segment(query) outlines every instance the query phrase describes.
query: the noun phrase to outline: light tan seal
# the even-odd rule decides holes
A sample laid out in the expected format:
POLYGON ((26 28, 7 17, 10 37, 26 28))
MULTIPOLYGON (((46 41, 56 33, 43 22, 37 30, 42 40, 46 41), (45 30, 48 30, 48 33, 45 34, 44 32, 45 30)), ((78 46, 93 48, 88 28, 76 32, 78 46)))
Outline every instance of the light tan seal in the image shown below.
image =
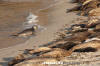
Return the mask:
POLYGON ((32 35, 34 35, 36 30, 38 29, 38 26, 36 25, 31 28, 24 30, 23 31, 18 33, 14 35, 11 36, 23 37, 26 37, 32 35))

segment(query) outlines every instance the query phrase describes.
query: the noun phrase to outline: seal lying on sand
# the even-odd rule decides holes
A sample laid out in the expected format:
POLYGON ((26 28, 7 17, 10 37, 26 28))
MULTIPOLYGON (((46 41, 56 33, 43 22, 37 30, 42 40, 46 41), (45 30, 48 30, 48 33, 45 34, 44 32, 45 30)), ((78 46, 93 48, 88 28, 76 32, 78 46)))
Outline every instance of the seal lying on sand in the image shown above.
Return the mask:
POLYGON ((93 9, 98 8, 100 4, 100 1, 96 0, 92 0, 94 1, 91 1, 87 3, 87 2, 73 8, 68 10, 67 12, 80 11, 81 13, 79 14, 84 15, 88 15, 88 12, 93 9))
POLYGON ((89 16, 100 16, 100 8, 96 8, 90 11, 89 12, 89 16))
MULTIPOLYGON (((76 51, 77 52, 94 52, 98 50, 99 48, 100 50, 100 40, 94 40, 92 41, 83 43, 75 46, 68 50, 59 48, 55 48, 43 47, 36 49, 34 49, 30 51, 29 50, 30 54, 35 55, 33 54, 38 54, 38 56, 36 57, 34 57, 38 59, 39 57, 43 59, 44 58, 49 58, 47 59, 52 58, 53 58, 57 60, 62 60, 63 58, 68 56, 72 54, 72 52, 76 51)), ((10 62, 9 61, 9 65, 7 66, 10 66, 18 64, 18 63, 28 61, 28 59, 26 55, 24 54, 20 55, 19 55, 16 57, 10 62)), ((33 59, 34 61, 34 59, 33 55, 29 60, 33 59)), ((30 66, 29 63, 28 65, 30 66)), ((46 63, 46 60, 45 61, 46 63)))
MULTIPOLYGON (((52 58, 58 60, 56 61, 60 60, 64 59, 63 58, 68 56, 72 54, 74 52, 94 52, 100 49, 100 41, 99 37, 98 37, 100 33, 96 34, 98 33, 94 34, 95 32, 92 33, 92 32, 89 31, 91 30, 86 30, 88 31, 77 32, 72 34, 72 37, 65 38, 62 40, 57 41, 59 42, 55 42, 53 43, 55 44, 44 47, 42 47, 35 49, 27 49, 27 52, 20 55, 19 55, 13 59, 13 60, 8 63, 9 65, 7 66, 11 66, 13 65, 20 64, 22 62, 24 62, 30 60, 35 60, 34 58, 38 59, 39 58, 43 58, 41 59, 46 58, 52 58), (71 42, 68 42, 69 41, 71 42)), ((90 28, 88 26, 88 29, 90 29, 91 27, 95 29, 93 30, 92 31, 93 31, 97 29, 99 29, 99 25, 98 22, 94 23, 94 22, 92 23, 96 25, 91 25, 90 28)), ((81 28, 85 28, 87 25, 80 24, 78 25, 79 24, 75 25, 74 26, 74 27, 71 28, 73 28, 76 26, 77 28, 77 26, 81 26, 81 28)), ((24 64, 22 64, 24 66, 26 65, 24 64)), ((45 62, 48 60, 43 61, 45 62)), ((31 66, 30 64, 27 65, 31 66)), ((32 66, 34 65, 33 63, 32 66)), ((19 65, 17 65, 19 66, 21 65, 19 65)))
POLYGON ((75 0, 71 3, 83 3, 88 0, 75 0))
POLYGON ((23 32, 18 33, 14 35, 11 36, 25 37, 28 36, 35 34, 35 32, 38 28, 38 26, 36 25, 32 26, 34 27, 21 31, 23 32))

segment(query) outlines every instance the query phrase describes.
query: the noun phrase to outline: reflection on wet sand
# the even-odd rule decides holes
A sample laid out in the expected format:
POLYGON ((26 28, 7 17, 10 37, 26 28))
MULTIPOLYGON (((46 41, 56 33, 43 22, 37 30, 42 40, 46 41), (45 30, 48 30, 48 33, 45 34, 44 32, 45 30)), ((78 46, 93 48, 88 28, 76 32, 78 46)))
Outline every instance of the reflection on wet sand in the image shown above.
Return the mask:
POLYGON ((20 43, 24 42, 28 39, 18 38, 14 38, 10 37, 10 35, 20 32, 24 29, 23 24, 26 20, 27 15, 28 17, 29 12, 31 12, 37 15, 38 16, 39 16, 38 20, 39 20, 38 24, 43 25, 47 25, 48 23, 48 12, 39 12, 39 10, 45 8, 50 5, 54 3, 55 2, 50 0, 46 0, 40 1, 42 0, 38 0, 34 2, 16 2, 18 3, 14 2, 0 2, 0 48, 2 48, 14 45, 20 43))

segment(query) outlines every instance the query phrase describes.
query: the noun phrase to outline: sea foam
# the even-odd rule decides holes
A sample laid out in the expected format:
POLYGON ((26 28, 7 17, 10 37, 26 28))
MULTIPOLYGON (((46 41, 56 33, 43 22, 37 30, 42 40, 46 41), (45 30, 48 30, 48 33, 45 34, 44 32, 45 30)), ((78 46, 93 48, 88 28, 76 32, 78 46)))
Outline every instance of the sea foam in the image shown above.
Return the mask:
POLYGON ((42 31, 47 29, 45 27, 38 24, 36 23, 39 22, 38 18, 37 20, 38 16, 30 12, 28 16, 26 17, 26 21, 23 23, 25 24, 23 24, 25 29, 30 28, 35 25, 39 26, 38 27, 38 31, 42 31))
POLYGON ((24 28, 31 28, 33 26, 38 24, 36 24, 39 20, 36 19, 39 17, 34 14, 30 12, 28 16, 27 15, 26 20, 23 25, 24 25, 24 28))

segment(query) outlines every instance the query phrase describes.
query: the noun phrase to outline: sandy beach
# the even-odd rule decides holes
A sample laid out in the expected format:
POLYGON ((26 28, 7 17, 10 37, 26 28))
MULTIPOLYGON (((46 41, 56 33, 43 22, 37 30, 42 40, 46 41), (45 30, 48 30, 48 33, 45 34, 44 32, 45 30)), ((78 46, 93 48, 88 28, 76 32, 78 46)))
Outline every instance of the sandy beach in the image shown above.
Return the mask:
MULTIPOLYGON (((57 35, 56 37, 56 32, 59 32, 61 28, 63 28, 64 25, 67 24, 66 28, 67 27, 71 25, 72 24, 76 24, 72 22, 74 21, 72 20, 76 20, 78 18, 86 18, 82 16, 77 15, 79 14, 73 13, 66 13, 66 10, 74 7, 75 5, 76 7, 76 4, 72 4, 71 5, 70 0, 54 0, 57 2, 55 2, 45 0, 40 6, 41 1, 39 0, 38 1, 38 2, 34 2, 37 4, 34 5, 38 7, 35 8, 39 11, 33 11, 36 9, 30 10, 34 12, 31 13, 33 13, 38 16, 39 16, 38 20, 40 21, 37 23, 45 27, 46 29, 46 30, 39 32, 37 32, 37 35, 28 39, 27 41, 24 41, 24 43, 20 43, 12 45, 14 44, 12 42, 12 44, 8 46, 8 45, 4 48, 0 49, 0 65, 3 66, 7 66, 7 62, 11 60, 12 60, 12 58, 19 54, 23 53, 25 49, 32 49, 30 48, 34 49, 39 48, 39 46, 46 44, 48 44, 56 39, 57 35), (43 5, 45 1, 45 3, 47 4, 43 5), (51 2, 49 4, 49 1, 51 2), (37 3, 39 4, 38 6, 37 3), (47 6, 49 7, 44 7, 47 6)), ((68 56, 64 59, 60 60, 66 62, 67 65, 70 66, 70 65, 75 66, 75 65, 78 66, 99 66, 100 64, 100 50, 96 51, 98 52, 76 52, 72 51, 74 52, 69 56, 68 56)), ((31 4, 29 3, 31 6, 32 4, 31 2, 31 4)), ((27 8, 24 10, 27 10, 28 6, 27 8)), ((24 7, 27 5, 22 6, 24 7)), ((18 13, 20 14, 23 12, 18 13)), ((15 12, 17 10, 16 8, 15 12)), ((26 13, 25 11, 24 15, 26 13)), ((93 45, 95 44, 93 43, 92 43, 93 45)), ((9 42, 8 44, 10 44, 9 42)))
POLYGON ((46 1, 44 0, 44 2, 39 0, 38 0, 34 2, 0 2, 0 15, 1 13, 0 18, 0 40, 1 46, 0 44, 0 49, 3 48, 10 47, 8 46, 13 46, 17 44, 23 43, 27 40, 29 39, 27 38, 19 38, 15 37, 15 38, 10 35, 12 35, 18 33, 22 31, 26 28, 24 25, 25 21, 26 23, 26 18, 28 17, 30 12, 36 15, 37 16, 38 16, 37 20, 39 21, 38 24, 42 26, 44 26, 48 24, 48 16, 47 12, 40 12, 40 11, 48 8, 49 6, 54 4, 56 2, 54 1, 55 2, 51 1, 46 1))
POLYGON ((10 0, 7 2, 9 0, 4 0, 5 2, 0 2, 0 27, 1 32, 0 33, 0 66, 98 66, 100 65, 100 20, 100 6, 98 6, 100 3, 100 1, 96 0, 88 0, 84 1, 82 0, 78 0, 77 3, 72 3, 71 0, 26 0, 10 0), (37 24, 44 27, 46 29, 41 31, 39 29, 36 33, 36 36, 30 36, 32 37, 26 39, 10 37, 9 35, 19 32, 26 28, 28 28, 21 25, 24 24, 22 23, 29 22, 25 20, 30 13, 30 12, 35 16, 39 17, 35 19, 39 21, 34 24, 37 24))
MULTIPOLYGON (((10 61, 12 58, 13 57, 20 53, 22 53, 24 49, 31 48, 36 48, 40 45, 46 44, 56 38, 55 33, 60 29, 64 26, 62 25, 68 24, 68 25, 72 24, 71 21, 79 17, 79 16, 74 13, 66 13, 66 9, 72 8, 72 7, 76 5, 74 4, 70 4, 70 2, 69 4, 70 0, 61 0, 54 5, 50 7, 43 10, 40 10, 40 14, 38 14, 41 15, 41 14, 44 15, 46 14, 48 16, 45 16, 49 19, 47 19, 48 23, 49 24, 44 26, 48 29, 44 31, 37 34, 39 35, 36 36, 31 38, 27 41, 25 43, 12 46, 11 46, 7 48, 0 49, 0 64, 6 66, 6 62, 10 61), (42 14, 43 12, 44 14, 42 14)), ((43 17, 44 19, 46 18, 44 17, 43 17)))

